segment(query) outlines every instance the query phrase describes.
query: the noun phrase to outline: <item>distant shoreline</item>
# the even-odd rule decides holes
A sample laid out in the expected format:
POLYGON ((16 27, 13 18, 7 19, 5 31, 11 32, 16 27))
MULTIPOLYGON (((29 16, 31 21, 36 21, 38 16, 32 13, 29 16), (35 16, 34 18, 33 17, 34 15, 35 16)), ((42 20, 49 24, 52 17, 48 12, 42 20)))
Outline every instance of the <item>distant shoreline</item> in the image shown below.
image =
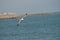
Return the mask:
POLYGON ((14 15, 1 15, 0 17, 0 21, 2 19, 9 19, 16 18, 16 16, 14 15))
MULTIPOLYGON (((17 18, 21 18, 25 15, 24 14, 22 15, 0 15, 0 20, 5 19, 10 19, 17 18)), ((28 16, 40 16, 53 14, 60 14, 60 12, 47 12, 45 13, 41 13, 31 14, 26 15, 28 16)))

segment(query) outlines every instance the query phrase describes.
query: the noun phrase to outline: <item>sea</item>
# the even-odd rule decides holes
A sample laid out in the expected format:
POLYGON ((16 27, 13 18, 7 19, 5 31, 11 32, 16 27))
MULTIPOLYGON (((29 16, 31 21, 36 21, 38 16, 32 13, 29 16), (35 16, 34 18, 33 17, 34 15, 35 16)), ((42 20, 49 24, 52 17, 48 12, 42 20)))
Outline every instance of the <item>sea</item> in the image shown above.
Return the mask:
POLYGON ((60 40, 60 14, 57 13, 57 14, 44 15, 40 16, 31 16, 25 17, 23 21, 18 25, 17 24, 18 20, 17 22, 18 19, 10 19, 0 20, 0 40, 60 40))

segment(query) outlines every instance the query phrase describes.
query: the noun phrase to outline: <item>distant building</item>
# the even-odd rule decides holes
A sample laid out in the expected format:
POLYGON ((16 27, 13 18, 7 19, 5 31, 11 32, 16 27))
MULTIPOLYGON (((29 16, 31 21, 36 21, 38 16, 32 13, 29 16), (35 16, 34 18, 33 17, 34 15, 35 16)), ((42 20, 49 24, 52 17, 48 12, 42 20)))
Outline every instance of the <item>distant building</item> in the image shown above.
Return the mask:
POLYGON ((0 15, 16 15, 16 13, 12 12, 0 12, 0 15))
POLYGON ((7 15, 7 12, 4 12, 3 15, 7 15))
POLYGON ((8 15, 16 15, 16 13, 14 12, 8 12, 8 15))
POLYGON ((3 15, 3 12, 0 12, 0 15, 3 15))
POLYGON ((1 12, 0 15, 2 15, 1 12))

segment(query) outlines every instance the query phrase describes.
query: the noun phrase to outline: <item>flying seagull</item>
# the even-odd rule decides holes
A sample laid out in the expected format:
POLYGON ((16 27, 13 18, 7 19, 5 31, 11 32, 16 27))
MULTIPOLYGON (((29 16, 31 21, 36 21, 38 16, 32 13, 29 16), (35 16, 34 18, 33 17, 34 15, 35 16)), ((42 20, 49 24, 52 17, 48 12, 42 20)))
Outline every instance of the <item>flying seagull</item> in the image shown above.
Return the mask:
POLYGON ((17 24, 18 25, 22 22, 27 15, 27 12, 23 17, 19 18, 17 24))

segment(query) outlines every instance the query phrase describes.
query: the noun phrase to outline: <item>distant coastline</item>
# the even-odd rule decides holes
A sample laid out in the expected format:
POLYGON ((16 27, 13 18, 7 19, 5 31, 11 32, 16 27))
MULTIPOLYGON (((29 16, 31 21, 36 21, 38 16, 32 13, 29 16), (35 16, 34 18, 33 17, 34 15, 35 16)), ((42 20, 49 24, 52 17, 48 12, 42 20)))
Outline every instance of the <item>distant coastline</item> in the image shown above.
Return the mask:
MULTIPOLYGON (((8 16, 8 13, 4 13, 4 16, 3 14, 1 15, 0 16, 1 21, 3 19, 10 19, 17 18, 21 18, 25 15, 23 14, 24 15, 19 14, 19 15, 15 13, 11 13, 10 15, 10 12, 8 16)), ((29 14, 26 16, 40 16, 53 14, 60 14, 60 12, 44 12, 46 13, 41 13, 29 14)), ((0 14, 1 14, 1 13, 0 12, 0 14)))

